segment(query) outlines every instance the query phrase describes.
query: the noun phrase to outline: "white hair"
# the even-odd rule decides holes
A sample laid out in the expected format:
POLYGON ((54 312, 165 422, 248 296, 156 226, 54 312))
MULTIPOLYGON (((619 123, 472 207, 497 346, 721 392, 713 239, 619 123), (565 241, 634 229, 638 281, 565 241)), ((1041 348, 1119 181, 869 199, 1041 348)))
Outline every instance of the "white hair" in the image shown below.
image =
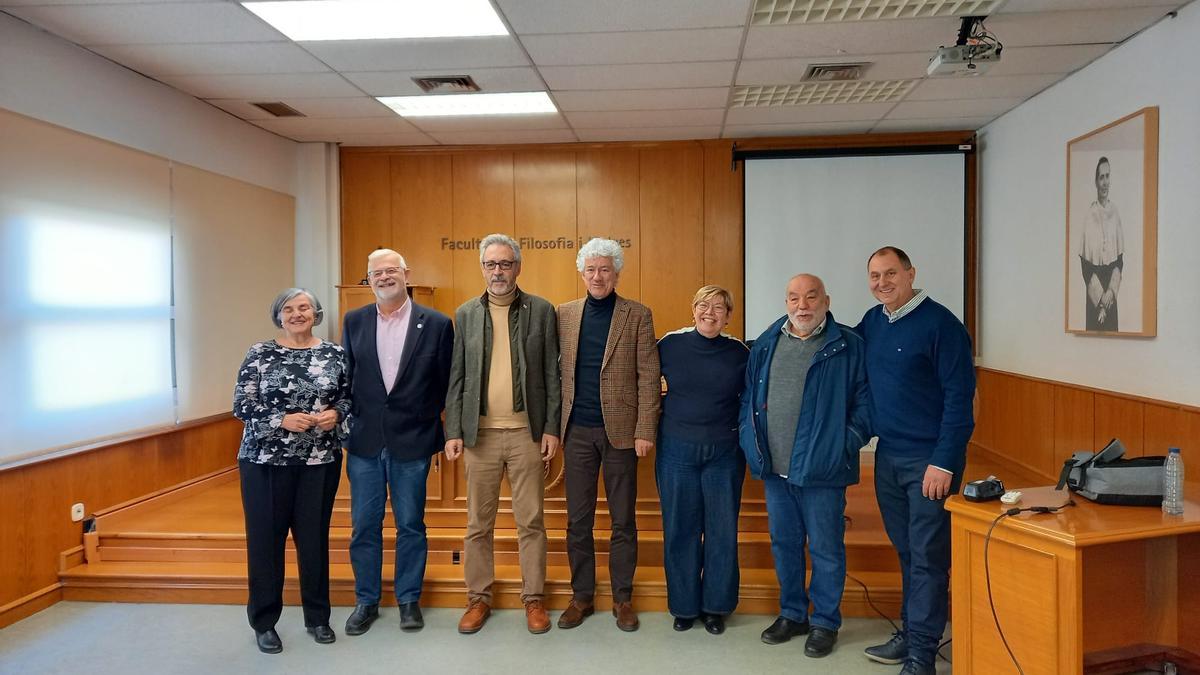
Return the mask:
POLYGON ((479 246, 480 256, 480 263, 484 262, 484 255, 487 248, 493 245, 501 245, 509 247, 513 252, 516 263, 521 262, 521 249, 519 244, 512 238, 506 235, 498 233, 488 235, 482 239, 479 246))
POLYGON ((585 266, 585 258, 606 257, 611 259, 615 271, 619 273, 622 269, 624 264, 623 251, 619 243, 614 240, 596 237, 586 242, 579 250, 577 257, 577 268, 581 273, 585 266))
POLYGON ((406 262, 403 256, 394 250, 385 248, 380 248, 370 253, 368 257, 368 272, 372 264, 372 263, 381 258, 389 256, 394 256, 398 258, 400 262, 399 266, 403 269, 408 269, 406 262))

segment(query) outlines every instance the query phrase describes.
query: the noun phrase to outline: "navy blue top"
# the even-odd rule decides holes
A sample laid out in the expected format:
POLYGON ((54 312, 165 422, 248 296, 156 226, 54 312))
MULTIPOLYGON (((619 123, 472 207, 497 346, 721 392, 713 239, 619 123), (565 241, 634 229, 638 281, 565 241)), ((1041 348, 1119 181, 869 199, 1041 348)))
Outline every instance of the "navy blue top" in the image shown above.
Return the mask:
POLYGON ((962 323, 945 307, 928 298, 895 322, 890 324, 880 304, 867 311, 856 330, 865 339, 867 369, 875 431, 879 437, 877 453, 929 458, 929 464, 957 473, 961 472, 965 464, 966 445, 974 429, 973 404, 975 376, 970 338, 962 323))
POLYGON ((739 399, 743 386, 749 350, 740 340, 722 335, 709 339, 692 327, 665 335, 658 343, 662 375, 666 379, 668 390, 663 402, 660 429, 662 435, 689 442, 706 444, 737 443, 738 431, 739 399))
POLYGON ((617 295, 613 292, 599 301, 588 294, 581 319, 575 378, 575 389, 570 423, 585 427, 604 427, 600 391, 601 369, 617 295))

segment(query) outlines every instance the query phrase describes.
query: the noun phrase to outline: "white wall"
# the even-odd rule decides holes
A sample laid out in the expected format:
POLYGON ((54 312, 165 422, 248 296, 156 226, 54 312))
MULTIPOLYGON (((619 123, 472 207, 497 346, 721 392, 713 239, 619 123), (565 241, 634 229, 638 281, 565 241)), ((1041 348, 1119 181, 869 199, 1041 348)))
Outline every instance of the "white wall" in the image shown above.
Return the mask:
POLYGON ((295 196, 296 143, 259 129, 201 101, 134 72, 6 14, 0 12, 0 106, 11 111, 183 163, 295 196))
POLYGON ((325 308, 325 321, 315 329, 314 333, 327 339, 338 332, 335 327, 338 315, 336 285, 340 276, 340 244, 339 157, 336 145, 321 143, 304 143, 298 145, 297 160, 297 178, 295 272, 296 285, 314 291, 325 308))
POLYGON ((981 131, 980 366, 1193 405, 1200 405, 1200 86, 1195 65, 1200 59, 1200 3, 1192 3, 1171 19, 1167 19, 990 124, 981 131), (1066 142, 1148 105, 1160 107, 1157 338, 1088 337, 1063 332, 1064 301, 1066 142))

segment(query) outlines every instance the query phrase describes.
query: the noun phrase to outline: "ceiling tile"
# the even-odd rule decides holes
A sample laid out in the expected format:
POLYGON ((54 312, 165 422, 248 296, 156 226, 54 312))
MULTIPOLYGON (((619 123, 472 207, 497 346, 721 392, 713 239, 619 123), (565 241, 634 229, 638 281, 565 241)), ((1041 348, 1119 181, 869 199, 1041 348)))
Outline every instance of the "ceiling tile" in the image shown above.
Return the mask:
POLYGON ((285 42, 268 42, 262 43, 147 45, 114 45, 93 47, 94 51, 134 70, 153 77, 167 75, 289 73, 329 72, 329 68, 317 59, 294 44, 285 42))
POLYGON ((469 131, 443 132, 431 134, 439 143, 450 145, 496 144, 551 143, 568 143, 577 141, 576 136, 569 130, 537 130, 533 131, 469 131))
POLYGON ((334 69, 342 71, 405 71, 423 69, 459 69, 469 67, 501 67, 530 65, 519 45, 510 36, 438 39, 384 40, 306 41, 298 44, 334 69))
POLYGON ((997 116, 1020 104, 1023 99, 983 98, 978 99, 947 101, 926 101, 900 102, 886 117, 890 120, 900 120, 942 118, 997 116))
POLYGON ((438 142, 426 134, 338 134, 333 140, 347 146, 401 146, 424 145, 434 145, 438 142))
POLYGON ((365 118, 277 118, 252 121, 255 125, 283 135, 300 134, 307 136, 346 133, 420 133, 420 131, 403 118, 394 115, 390 118, 377 117, 365 118))
POLYGON ((741 26, 748 18, 751 0, 608 0, 498 0, 498 4, 514 30, 522 36, 543 33, 568 33, 699 28, 741 26))
POLYGON ((1009 76, 994 76, 990 74, 974 77, 960 77, 928 78, 921 81, 905 99, 906 101, 981 98, 1029 98, 1062 78, 1061 74, 1009 76))
POLYGON ((839 58, 849 55, 879 53, 882 47, 892 53, 931 53, 940 45, 954 44, 960 22, 954 18, 872 21, 782 26, 760 26, 749 29, 743 59, 791 58, 834 55, 839 58))
POLYGON ((630 65, 542 67, 538 69, 552 90, 596 90, 670 88, 690 88, 728 86, 732 78, 735 61, 673 64, 634 64, 630 65))
POLYGON ((746 108, 730 108, 725 122, 727 126, 734 126, 768 124, 791 124, 825 122, 876 120, 883 117, 895 104, 891 103, 873 103, 869 104, 839 104, 746 108))
POLYGON ((1187 2, 1171 2, 1163 0, 1008 0, 994 14, 1000 14, 1030 12, 1040 12, 1085 9, 1091 10, 1098 9, 1123 8, 1141 6, 1164 6, 1169 9, 1181 6, 1187 2))
POLYGON ((729 87, 715 87, 713 88, 674 89, 605 90, 585 91, 564 91, 554 92, 554 97, 561 110, 568 111, 641 110, 689 109, 700 108, 722 108, 728 103, 729 87))
POLYGON ((964 130, 978 130, 992 120, 995 116, 986 116, 982 117, 958 118, 943 118, 916 120, 882 120, 871 129, 872 133, 941 131, 964 130))
POLYGON ((284 36, 238 4, 230 2, 181 2, 161 4, 53 5, 13 8, 6 11, 81 45, 203 43, 285 41, 284 36))
POLYGON ((613 141, 659 141, 705 139, 719 138, 720 126, 684 126, 679 127, 620 128, 608 129, 588 129, 578 130, 577 133, 581 141, 590 142, 613 141))
POLYGON ((1023 47, 1007 47, 1003 50, 1001 60, 989 68, 986 76, 1018 75, 1050 73, 1068 74, 1091 62, 1111 49, 1114 45, 1103 43, 1102 44, 1023 47))
POLYGON ((860 121, 856 122, 837 122, 798 124, 742 125, 726 125, 722 138, 738 138, 783 136, 828 135, 860 133, 865 133, 874 125, 875 121, 860 121))
POLYGON ((1164 16, 1168 10, 1161 7, 1142 7, 1137 8, 1084 11, 1063 11, 996 15, 987 21, 986 26, 1007 47, 1046 45, 1109 43, 1120 42, 1164 16))
POLYGON ((691 126, 720 125, 725 112, 723 108, 713 109, 631 111, 571 112, 565 114, 574 129, 591 128, 652 127, 691 126))
POLYGON ((415 126, 426 132, 484 131, 488 130, 505 131, 548 130, 567 129, 567 125, 562 116, 556 113, 543 114, 497 115, 494 116, 478 115, 435 117, 417 117, 408 119, 415 126))
POLYGON ((419 95, 425 93, 413 82, 412 77, 422 77, 442 75, 470 75, 481 88, 483 92, 512 92, 545 91, 545 86, 535 69, 531 67, 523 68, 472 68, 374 72, 345 72, 344 76, 372 96, 419 95))
POLYGON ((359 97, 363 93, 336 73, 313 73, 307 74, 210 75, 162 77, 162 81, 199 98, 214 99, 251 99, 261 101, 269 101, 289 97, 359 97))
POLYGON ((859 62, 869 63, 863 74, 865 80, 879 80, 911 79, 924 77, 932 51, 928 52, 912 53, 824 56, 789 59, 744 60, 738 70, 737 85, 771 84, 793 84, 800 83, 808 67, 814 64, 829 64, 859 62))
POLYGON ((743 30, 739 28, 714 29, 523 36, 521 41, 536 65, 574 65, 663 63, 733 59, 737 58, 743 30))
MULTIPOLYGON (((352 98, 282 98, 282 102, 312 118, 352 117, 356 118, 369 117, 395 117, 396 113, 372 97, 356 97, 352 98)), ((277 119, 275 116, 251 104, 251 100, 211 99, 206 102, 246 120, 269 119, 277 119)), ((254 98, 253 102, 270 102, 254 98)))

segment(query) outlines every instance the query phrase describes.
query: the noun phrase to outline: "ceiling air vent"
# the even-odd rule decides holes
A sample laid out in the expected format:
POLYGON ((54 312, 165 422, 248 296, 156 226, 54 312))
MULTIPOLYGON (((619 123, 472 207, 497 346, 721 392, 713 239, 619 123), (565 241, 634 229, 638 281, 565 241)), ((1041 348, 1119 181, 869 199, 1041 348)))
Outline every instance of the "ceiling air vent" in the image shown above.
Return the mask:
POLYGON ((751 25, 780 25, 826 23, 853 21, 929 18, 978 15, 985 16, 992 14, 1005 0, 755 0, 751 25))
POLYGON ((871 64, 864 62, 858 63, 814 64, 808 67, 802 79, 804 81, 844 81, 861 79, 865 68, 871 64))
POLYGON ((900 100, 912 87, 917 80, 890 80, 866 82, 815 82, 796 85, 770 85, 736 86, 733 94, 732 107, 750 108, 811 105, 896 102, 900 100))
POLYGON ((481 89, 470 76, 463 75, 445 76, 415 77, 411 79, 426 93, 454 93, 477 92, 481 89))
POLYGON ((305 115, 297 110, 286 104, 281 102, 251 102, 252 105, 276 117, 305 117, 305 115))

